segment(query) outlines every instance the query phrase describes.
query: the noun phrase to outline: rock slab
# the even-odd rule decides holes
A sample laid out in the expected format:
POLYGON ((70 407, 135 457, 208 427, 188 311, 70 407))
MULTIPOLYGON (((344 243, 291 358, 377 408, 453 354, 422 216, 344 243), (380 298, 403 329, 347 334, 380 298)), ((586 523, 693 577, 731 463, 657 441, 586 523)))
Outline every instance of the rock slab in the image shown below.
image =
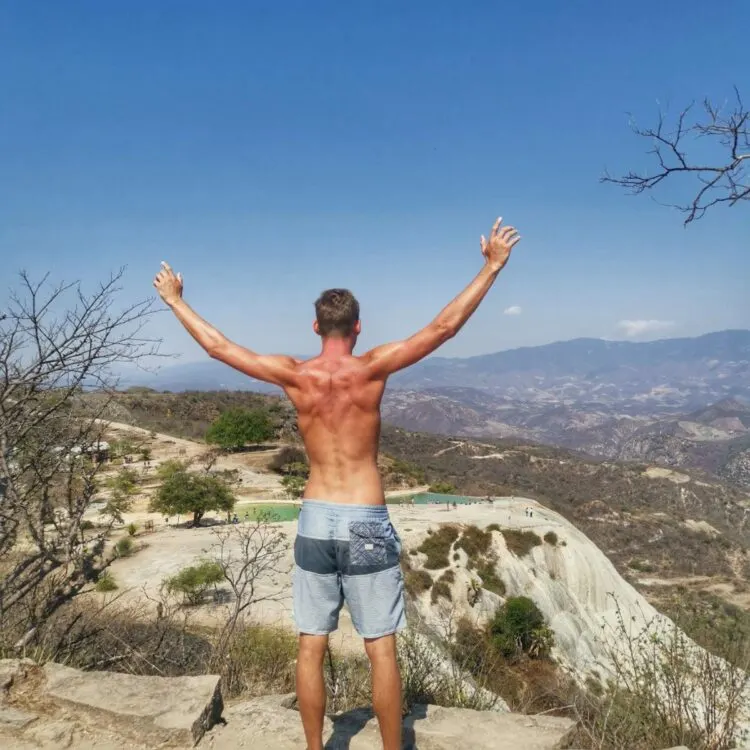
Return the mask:
MULTIPOLYGON (((404 722, 404 750, 456 750, 461 747, 477 750, 553 750, 559 747, 572 730, 575 722, 561 718, 443 708, 434 706, 421 706, 414 709, 404 722)), ((218 726, 204 737, 201 746, 215 750, 297 750, 306 746, 299 713, 285 706, 291 705, 287 696, 266 696, 228 707, 224 714, 226 725, 218 726)), ((349 712, 332 720, 326 719, 324 734, 327 750, 381 750, 382 746, 376 720, 368 708, 349 712)))
POLYGON ((148 743, 187 747, 198 742, 206 731, 220 720, 223 708, 219 677, 214 675, 168 678, 132 675, 108 672, 82 672, 52 662, 44 666, 45 683, 44 696, 57 704, 74 709, 105 725, 109 729, 118 729, 125 736, 137 735, 139 740, 148 743))

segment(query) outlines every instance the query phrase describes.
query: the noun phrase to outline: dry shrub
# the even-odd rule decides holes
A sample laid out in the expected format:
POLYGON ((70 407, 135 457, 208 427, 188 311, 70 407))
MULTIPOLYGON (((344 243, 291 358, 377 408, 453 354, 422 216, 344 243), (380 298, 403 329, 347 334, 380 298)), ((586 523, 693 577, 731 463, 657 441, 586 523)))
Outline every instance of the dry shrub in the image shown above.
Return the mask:
POLYGON ((607 647, 607 657, 613 666, 614 678, 600 689, 579 695, 576 705, 580 727, 575 746, 589 750, 650 750, 654 747, 683 745, 695 750, 728 750, 749 739, 739 726, 748 720, 747 691, 750 686, 746 660, 744 669, 695 646, 678 628, 655 621, 647 622, 640 632, 633 633, 617 605, 618 621, 607 647))
POLYGON ((427 591, 433 586, 433 580, 429 573, 421 569, 414 569, 408 556, 403 551, 400 558, 402 568, 404 575, 404 587, 408 595, 414 598, 427 591))
POLYGON ((478 565, 476 569, 476 573, 481 579, 483 588, 499 596, 505 596, 506 592, 506 587, 504 582, 499 576, 496 571, 495 565, 496 561, 494 559, 490 562, 483 562, 478 565))
MULTIPOLYGON (((481 579, 482 588, 504 597, 506 590, 505 584, 496 572, 497 557, 492 548, 492 532, 493 528, 489 527, 484 531, 473 525, 464 528, 463 532, 455 547, 464 550, 468 558, 467 566, 470 570, 474 570, 481 579)), ((499 530, 497 524, 491 525, 499 530)))
POLYGON ((417 550, 428 557, 424 567, 433 570, 449 567, 449 556, 453 543, 458 539, 459 531, 457 527, 453 525, 444 525, 439 527, 437 531, 429 533, 417 550))
POLYGON ((431 595, 431 600, 433 604, 436 604, 440 598, 442 598, 448 601, 452 601, 451 585, 455 582, 455 575, 452 570, 448 570, 443 573, 433 585, 431 595))
POLYGON ((509 529, 501 529, 507 548, 514 554, 519 557, 527 555, 533 548, 542 544, 542 540, 536 533, 527 530, 509 529))
POLYGON ((439 643, 431 642, 410 629, 401 634, 398 639, 398 652, 402 678, 404 703, 406 708, 419 704, 428 704, 449 707, 467 708, 477 710, 493 710, 499 702, 498 696, 483 689, 477 680, 473 679, 463 660, 452 657, 452 649, 447 646, 453 642, 453 634, 449 626, 447 642, 439 643))
POLYGON ((456 542, 456 548, 465 550, 470 562, 470 567, 474 567, 478 558, 486 555, 490 552, 492 540, 492 532, 481 530, 477 526, 471 525, 464 528, 461 538, 456 542))
POLYGON ((232 641, 229 646, 222 683, 226 695, 231 696, 243 695, 250 696, 271 693, 289 693, 295 690, 295 663, 297 652, 297 639, 293 633, 283 628, 253 624, 235 633, 232 641))

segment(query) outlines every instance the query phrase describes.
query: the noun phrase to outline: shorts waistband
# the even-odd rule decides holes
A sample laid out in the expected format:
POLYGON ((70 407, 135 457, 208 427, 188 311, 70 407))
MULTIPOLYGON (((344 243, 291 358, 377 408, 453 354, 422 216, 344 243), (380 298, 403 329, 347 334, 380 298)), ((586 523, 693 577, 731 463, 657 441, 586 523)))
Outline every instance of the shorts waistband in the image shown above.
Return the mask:
POLYGON ((341 503, 311 499, 304 499, 302 503, 302 510, 314 511, 331 511, 344 515, 348 514, 355 515, 388 516, 388 509, 386 503, 378 504, 357 504, 341 503))

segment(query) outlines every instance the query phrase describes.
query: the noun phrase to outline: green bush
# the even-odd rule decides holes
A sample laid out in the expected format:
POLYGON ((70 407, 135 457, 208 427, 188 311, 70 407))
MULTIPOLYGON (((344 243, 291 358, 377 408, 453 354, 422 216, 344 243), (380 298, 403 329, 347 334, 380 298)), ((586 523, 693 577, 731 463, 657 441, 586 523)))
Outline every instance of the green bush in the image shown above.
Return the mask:
POLYGON ((554 643, 551 631, 546 625, 542 613, 529 597, 510 597, 497 610, 489 626, 489 632, 495 646, 504 657, 511 658, 523 652, 535 656, 542 656, 547 654, 554 643))
POLYGON ((136 524, 132 522, 126 527, 127 529, 128 535, 132 537, 136 535, 138 528, 136 524))
POLYGON ((514 529, 502 529, 502 533, 509 550, 518 557, 522 557, 528 554, 534 547, 542 545, 542 539, 535 533, 531 531, 514 529))
POLYGON ((449 482, 439 481, 434 483, 429 486, 429 492, 439 494, 451 495, 456 493, 456 486, 449 482))
POLYGON ((218 445, 225 450, 238 450, 249 444, 255 444, 262 443, 274 437, 274 431, 273 424, 266 410, 262 409, 249 410, 240 408, 234 408, 223 412, 211 425, 206 433, 206 442, 218 445))
POLYGON ((449 555, 453 544, 457 539, 459 535, 458 529, 452 525, 443 525, 435 532, 428 531, 428 535, 417 550, 427 556, 427 560, 424 567, 433 570, 448 567, 449 563, 449 555))
POLYGON ((286 475, 282 479, 282 484, 288 497, 291 499, 297 499, 303 496, 307 482, 306 477, 291 473, 286 475))
POLYGON ((548 531, 544 536, 544 541, 552 546, 556 546, 558 542, 558 538, 557 534, 553 531, 548 531))
POLYGON ((114 578, 109 570, 104 570, 99 576, 95 587, 97 592, 104 593, 110 592, 118 589, 118 586, 114 578))
POLYGON ((130 537, 123 537, 116 542, 115 549, 118 557, 129 557, 135 550, 135 545, 133 541, 130 537))
POLYGON ((206 560, 195 565, 184 568, 175 575, 165 580, 165 585, 168 592, 182 594, 185 603, 193 605, 200 604, 209 588, 223 580, 223 571, 220 565, 214 561, 206 560))

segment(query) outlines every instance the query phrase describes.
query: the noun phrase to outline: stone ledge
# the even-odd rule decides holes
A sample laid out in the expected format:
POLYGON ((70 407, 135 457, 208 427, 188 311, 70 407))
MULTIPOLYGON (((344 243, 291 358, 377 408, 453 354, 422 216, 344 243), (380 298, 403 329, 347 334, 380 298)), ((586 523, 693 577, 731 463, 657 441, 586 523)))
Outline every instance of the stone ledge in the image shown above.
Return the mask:
POLYGON ((83 672, 53 663, 44 665, 45 682, 42 695, 60 705, 74 708, 108 729, 116 729, 128 737, 135 737, 147 743, 189 746, 198 742, 206 731, 220 719, 223 708, 219 677, 214 675, 170 678, 143 676, 106 672, 83 672))

